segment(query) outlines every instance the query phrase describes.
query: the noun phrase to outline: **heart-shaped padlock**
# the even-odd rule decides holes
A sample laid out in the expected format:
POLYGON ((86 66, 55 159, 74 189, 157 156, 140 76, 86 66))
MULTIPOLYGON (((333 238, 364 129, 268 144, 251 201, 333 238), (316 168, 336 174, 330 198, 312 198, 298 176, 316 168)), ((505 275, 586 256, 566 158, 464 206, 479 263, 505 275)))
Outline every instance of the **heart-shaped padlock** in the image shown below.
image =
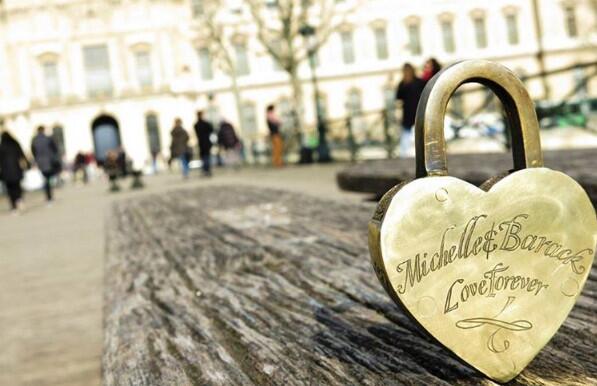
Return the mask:
POLYGON ((509 381, 522 371, 556 332, 573 307, 591 269, 597 241, 597 221, 594 208, 581 186, 565 174, 543 167, 538 124, 533 104, 523 84, 511 71, 496 63, 475 60, 457 63, 437 74, 425 87, 418 107, 415 128, 417 179, 392 188, 382 199, 369 225, 369 246, 375 272, 389 295, 426 331, 454 354, 489 377, 500 382, 509 381), (448 175, 443 124, 448 101, 457 87, 468 82, 477 82, 487 86, 498 96, 504 106, 512 138, 514 170, 505 176, 492 178, 480 188, 448 175))

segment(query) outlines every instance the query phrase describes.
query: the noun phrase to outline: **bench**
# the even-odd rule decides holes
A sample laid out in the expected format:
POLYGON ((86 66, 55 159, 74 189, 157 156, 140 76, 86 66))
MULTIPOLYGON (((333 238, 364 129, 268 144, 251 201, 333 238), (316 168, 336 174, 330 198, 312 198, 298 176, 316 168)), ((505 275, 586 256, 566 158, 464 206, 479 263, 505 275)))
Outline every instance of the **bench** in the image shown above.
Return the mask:
MULTIPOLYGON (((385 294, 371 267, 367 245, 367 223, 374 209, 371 203, 348 204, 287 192, 239 186, 183 190, 116 203, 108 216, 105 270, 103 379, 105 385, 393 385, 472 385, 493 383, 456 359, 422 332, 385 294)), ((594 383, 597 375, 596 339, 597 270, 593 269, 579 302, 554 338, 516 380, 514 384, 533 385, 545 383, 580 385, 594 383)))
MULTIPOLYGON (((337 174, 337 184, 343 190, 367 193, 379 198, 392 187, 403 181, 413 179, 415 171, 415 162, 413 158, 400 159, 366 162, 350 166, 337 174)), ((546 167, 561 171, 569 175, 582 185, 589 195, 593 203, 597 204, 597 149, 582 149, 551 151, 544 151, 544 162, 546 167)), ((448 166, 449 174, 467 181, 478 186, 490 178, 512 168, 512 157, 510 153, 481 153, 477 154, 448 154, 448 166)))

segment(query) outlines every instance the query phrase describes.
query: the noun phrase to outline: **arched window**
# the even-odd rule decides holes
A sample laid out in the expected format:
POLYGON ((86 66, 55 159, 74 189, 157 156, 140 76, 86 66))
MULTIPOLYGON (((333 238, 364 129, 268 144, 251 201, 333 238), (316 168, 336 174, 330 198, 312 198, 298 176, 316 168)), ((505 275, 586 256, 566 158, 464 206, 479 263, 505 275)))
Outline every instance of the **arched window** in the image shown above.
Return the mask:
POLYGON ((155 113, 148 113, 146 116, 146 128, 149 150, 152 155, 156 155, 161 152, 162 148, 161 143, 161 139, 159 127, 158 118, 155 113))

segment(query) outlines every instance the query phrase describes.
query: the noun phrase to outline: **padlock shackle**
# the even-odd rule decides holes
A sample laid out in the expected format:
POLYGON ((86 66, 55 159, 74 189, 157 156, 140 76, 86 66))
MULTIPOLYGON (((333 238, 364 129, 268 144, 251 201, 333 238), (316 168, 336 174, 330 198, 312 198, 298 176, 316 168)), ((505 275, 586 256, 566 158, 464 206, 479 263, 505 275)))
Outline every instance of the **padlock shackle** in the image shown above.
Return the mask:
POLYGON ((492 90, 500 100, 504 107, 511 132, 514 168, 516 170, 532 167, 543 167, 543 159, 540 142, 539 127, 534 105, 523 83, 508 69, 500 64, 483 60, 468 60, 451 65, 438 73, 425 86, 418 105, 415 122, 416 170, 417 178, 434 175, 448 175, 444 129, 444 120, 449 100, 458 87, 466 83, 475 82, 486 86, 492 90))

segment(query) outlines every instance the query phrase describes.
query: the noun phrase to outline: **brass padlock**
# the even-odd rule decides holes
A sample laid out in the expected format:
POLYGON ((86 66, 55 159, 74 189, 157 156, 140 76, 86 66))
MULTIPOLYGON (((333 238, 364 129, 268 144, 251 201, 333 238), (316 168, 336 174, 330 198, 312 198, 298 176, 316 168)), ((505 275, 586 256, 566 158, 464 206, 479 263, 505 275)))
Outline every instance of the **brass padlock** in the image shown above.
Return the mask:
POLYGON ((415 126, 416 162, 416 180, 393 187, 382 199, 369 225, 369 247, 375 272, 388 294, 428 333, 454 354, 487 376, 499 382, 509 381, 522 371, 556 332, 573 307, 591 269, 597 241, 597 222, 595 210, 583 188, 566 174, 543 167, 538 124, 533 104, 522 82, 510 71, 501 65, 487 61, 474 60, 457 63, 440 72, 425 87, 418 107, 415 126), (458 87, 466 82, 478 82, 490 88, 499 98, 504 106, 512 137, 514 170, 505 176, 492 178, 480 188, 448 175, 443 127, 448 100, 458 87))

